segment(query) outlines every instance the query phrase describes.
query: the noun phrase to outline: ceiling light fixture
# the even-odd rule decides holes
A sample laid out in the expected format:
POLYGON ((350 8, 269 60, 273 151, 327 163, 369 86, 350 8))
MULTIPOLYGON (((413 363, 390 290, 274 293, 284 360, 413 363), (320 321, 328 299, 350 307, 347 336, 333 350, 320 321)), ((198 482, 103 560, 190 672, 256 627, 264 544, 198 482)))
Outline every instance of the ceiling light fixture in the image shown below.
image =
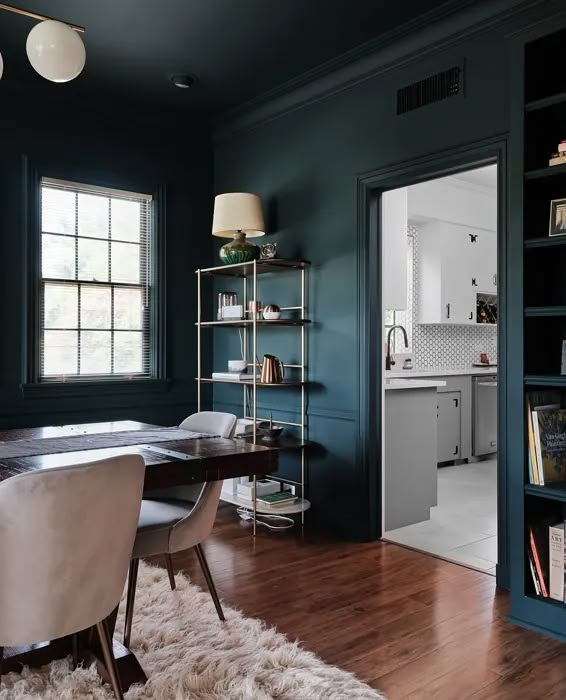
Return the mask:
MULTIPOLYGON (((32 67, 43 77, 53 82, 59 83, 71 81, 80 74, 84 67, 86 59, 86 53, 84 45, 79 35, 85 31, 84 27, 59 21, 49 17, 11 6, 0 3, 0 9, 29 17, 40 21, 29 33, 26 43, 26 51, 32 67)), ((3 62, 0 54, 0 78, 3 71, 3 62)))
POLYGON ((196 81, 195 77, 189 74, 178 74, 170 76, 170 80, 174 86, 179 88, 186 89, 190 88, 194 85, 196 81))

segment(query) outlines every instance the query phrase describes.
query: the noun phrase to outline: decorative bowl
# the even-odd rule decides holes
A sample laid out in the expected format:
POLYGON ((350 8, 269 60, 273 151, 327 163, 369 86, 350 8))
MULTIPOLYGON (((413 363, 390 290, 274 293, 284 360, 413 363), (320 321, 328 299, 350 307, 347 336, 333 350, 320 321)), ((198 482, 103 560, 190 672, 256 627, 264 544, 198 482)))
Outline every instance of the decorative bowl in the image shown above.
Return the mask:
POLYGON ((280 318, 281 316, 281 312, 279 311, 268 311, 264 310, 263 313, 263 318, 266 320, 276 320, 280 318))

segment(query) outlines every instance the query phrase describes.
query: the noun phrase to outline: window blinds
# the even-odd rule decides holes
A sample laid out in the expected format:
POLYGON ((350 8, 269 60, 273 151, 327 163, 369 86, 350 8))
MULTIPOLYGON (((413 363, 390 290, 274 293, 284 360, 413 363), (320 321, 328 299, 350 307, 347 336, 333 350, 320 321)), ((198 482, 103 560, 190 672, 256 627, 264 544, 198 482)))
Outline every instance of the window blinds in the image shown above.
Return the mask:
POLYGON ((134 377, 150 377, 154 375, 151 336, 152 259, 150 222, 151 218, 151 196, 43 178, 41 182, 40 303, 40 319, 41 329, 39 367, 39 381, 120 379, 134 377))

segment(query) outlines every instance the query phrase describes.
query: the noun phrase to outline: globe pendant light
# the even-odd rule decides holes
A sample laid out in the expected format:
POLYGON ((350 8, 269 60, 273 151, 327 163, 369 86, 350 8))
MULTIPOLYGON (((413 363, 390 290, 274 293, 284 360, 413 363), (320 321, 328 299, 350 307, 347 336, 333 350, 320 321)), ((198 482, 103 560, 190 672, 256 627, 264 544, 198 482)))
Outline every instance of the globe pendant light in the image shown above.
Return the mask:
POLYGON ((53 82, 60 83, 71 81, 79 75, 84 68, 86 57, 85 47, 77 32, 65 23, 49 19, 39 23, 30 31, 26 43, 26 51, 32 67, 43 77, 53 82))
POLYGON ((0 78, 2 77, 3 73, 3 59, 1 53, 0 55, 0 78))

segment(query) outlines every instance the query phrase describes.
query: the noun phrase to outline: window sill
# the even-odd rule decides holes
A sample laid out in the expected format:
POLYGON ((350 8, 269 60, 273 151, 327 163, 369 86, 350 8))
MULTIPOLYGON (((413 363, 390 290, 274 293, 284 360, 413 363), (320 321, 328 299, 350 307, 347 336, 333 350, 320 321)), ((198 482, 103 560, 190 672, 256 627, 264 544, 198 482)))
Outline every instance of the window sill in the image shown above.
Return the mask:
POLYGON ((21 384, 21 390, 23 398, 42 398, 99 396, 166 393, 170 388, 172 383, 171 379, 155 379, 111 380, 101 381, 88 381, 42 382, 21 384))

